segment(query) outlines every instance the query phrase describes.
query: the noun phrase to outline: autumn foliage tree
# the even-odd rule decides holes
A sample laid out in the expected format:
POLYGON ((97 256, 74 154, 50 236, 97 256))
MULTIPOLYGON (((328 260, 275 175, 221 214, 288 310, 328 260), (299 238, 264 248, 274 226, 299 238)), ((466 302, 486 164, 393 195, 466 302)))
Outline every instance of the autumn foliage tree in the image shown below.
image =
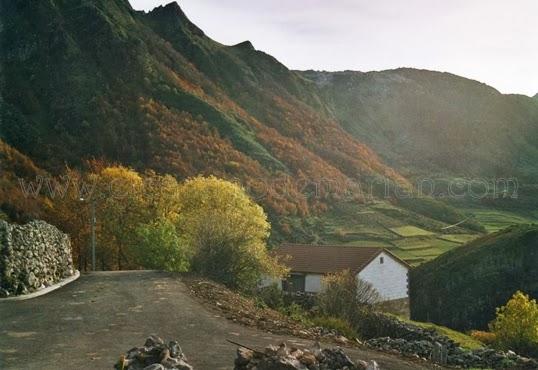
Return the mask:
POLYGON ((263 275, 280 276, 286 271, 268 254, 265 243, 269 235, 270 225, 262 208, 252 201, 239 185, 210 176, 212 177, 197 177, 186 181, 180 190, 179 230, 186 243, 193 251, 192 265, 194 270, 232 287, 247 290, 253 288, 263 275))
POLYGON ((512 296, 505 306, 498 308, 495 320, 490 325, 491 331, 495 334, 496 340, 496 345, 503 349, 510 349, 522 354, 535 357, 538 356, 538 305, 536 300, 532 299, 527 295, 519 291, 512 296))

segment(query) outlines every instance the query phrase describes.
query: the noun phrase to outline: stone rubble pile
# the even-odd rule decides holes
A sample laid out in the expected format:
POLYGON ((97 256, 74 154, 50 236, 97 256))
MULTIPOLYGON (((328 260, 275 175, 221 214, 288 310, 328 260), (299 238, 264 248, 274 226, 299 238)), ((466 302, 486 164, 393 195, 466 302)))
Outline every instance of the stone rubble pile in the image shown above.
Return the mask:
POLYGON ((115 365, 115 369, 120 370, 193 370, 193 367, 187 363, 187 359, 177 341, 171 341, 167 344, 157 336, 153 335, 147 338, 143 347, 136 347, 129 350, 125 355, 121 356, 119 362, 115 365))
POLYGON ((284 342, 277 347, 273 345, 267 346, 263 352, 256 351, 242 347, 238 347, 234 370, 342 370, 379 370, 377 363, 373 360, 369 364, 363 361, 359 361, 355 363, 349 358, 341 348, 323 349, 318 344, 315 349, 310 350, 294 348, 288 348, 284 342))
POLYGON ((388 337, 382 337, 368 340, 364 343, 370 347, 388 352, 405 354, 406 356, 433 360, 432 356, 435 352, 435 346, 442 347, 446 354, 444 357, 447 365, 465 368, 524 369, 538 369, 538 361, 520 356, 511 351, 506 352, 498 351, 494 349, 486 348, 471 350, 465 349, 451 342, 451 345, 445 346, 438 342, 426 340, 408 340, 400 338, 396 339, 388 337))
POLYGON ((53 285, 68 277, 72 276, 75 272, 73 264, 69 237, 53 226, 41 221, 33 221, 24 225, 12 225, 4 221, 0 221, 0 298, 16 295, 24 294, 53 285))
POLYGON ((367 339, 388 337, 395 338, 402 338, 408 341, 425 341, 433 343, 437 342, 449 349, 457 347, 455 342, 446 336, 440 334, 431 328, 423 328, 411 323, 405 322, 395 317, 377 312, 371 312, 361 319, 361 326, 360 331, 363 337, 367 339))

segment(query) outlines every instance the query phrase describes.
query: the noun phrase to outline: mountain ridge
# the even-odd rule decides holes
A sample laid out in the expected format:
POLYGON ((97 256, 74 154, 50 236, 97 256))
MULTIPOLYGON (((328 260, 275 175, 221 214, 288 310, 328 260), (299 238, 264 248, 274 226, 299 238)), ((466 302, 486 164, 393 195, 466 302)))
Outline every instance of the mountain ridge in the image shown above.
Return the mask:
MULTIPOLYGON (((373 191, 373 201, 397 204, 401 201, 384 193, 381 183, 411 188, 415 177, 429 175, 504 175, 513 167, 532 180, 538 170, 531 164, 538 151, 532 143, 538 136, 532 122, 538 116, 534 101, 513 97, 498 98, 493 89, 450 74, 406 69, 378 72, 334 72, 294 71, 247 41, 234 45, 223 45, 210 38, 191 21, 176 2, 156 8, 149 12, 134 11, 127 1, 75 0, 40 3, 33 7, 24 3, 3 3, 0 45, 5 52, 0 57, 2 78, 0 116, 0 139, 52 175, 60 175, 67 165, 83 169, 87 159, 126 165, 142 172, 149 170, 172 174, 180 179, 200 174, 211 174, 239 182, 264 206, 277 230, 284 223, 309 227, 308 236, 301 235, 297 241, 320 240, 317 216, 331 209, 348 209, 337 205, 356 187, 373 191), (502 132, 488 141, 482 138, 492 128, 502 132), (439 128, 430 122, 441 122, 447 128, 439 139, 439 128), (507 122, 513 122, 514 135, 510 136, 507 122), (493 108, 476 109, 474 102, 493 108), (499 144, 509 149, 495 152, 499 144), (470 91, 458 98, 469 85, 470 91), (473 126, 476 117, 481 124, 473 126)), ((413 211, 444 222, 457 222, 460 213, 443 204, 427 201, 436 212, 413 211)), ((372 201, 364 191, 350 197, 358 204, 372 201)))

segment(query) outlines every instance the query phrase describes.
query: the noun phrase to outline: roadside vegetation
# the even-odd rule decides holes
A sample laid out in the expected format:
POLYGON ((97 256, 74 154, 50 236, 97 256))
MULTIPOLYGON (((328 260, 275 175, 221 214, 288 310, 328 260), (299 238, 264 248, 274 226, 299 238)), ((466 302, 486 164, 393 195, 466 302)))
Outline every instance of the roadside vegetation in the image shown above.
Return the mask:
POLYGON ((356 339, 365 340, 381 336, 399 337, 401 330, 394 323, 400 322, 421 328, 431 330, 454 341, 463 347, 470 350, 482 348, 485 344, 478 339, 464 333, 430 323, 413 321, 396 315, 379 311, 376 304, 380 298, 376 290, 367 283, 356 279, 348 270, 335 274, 330 274, 325 278, 324 289, 320 294, 305 297, 301 294, 297 296, 284 292, 274 285, 259 289, 256 298, 262 305, 276 310, 290 318, 307 326, 318 326, 330 330, 351 340, 356 339))
MULTIPOLYGON (((178 272, 194 271, 236 289, 249 290, 254 288, 263 275, 279 277, 286 271, 268 252, 266 244, 269 235, 270 225, 262 208, 252 201, 240 185, 211 176, 207 177, 200 176, 179 182, 171 176, 149 172, 142 174, 122 166, 96 167, 88 176, 74 171, 69 172, 70 179, 77 179, 79 184, 91 184, 91 190, 84 201, 74 196, 79 187, 73 186, 68 189, 72 192, 51 205, 51 213, 62 222, 62 228, 71 231, 82 230, 84 235, 83 241, 89 239, 88 219, 91 207, 95 208, 97 235, 97 265, 104 270, 147 268, 178 272)), ((87 266, 90 252, 87 243, 76 241, 75 257, 80 267, 87 266)))

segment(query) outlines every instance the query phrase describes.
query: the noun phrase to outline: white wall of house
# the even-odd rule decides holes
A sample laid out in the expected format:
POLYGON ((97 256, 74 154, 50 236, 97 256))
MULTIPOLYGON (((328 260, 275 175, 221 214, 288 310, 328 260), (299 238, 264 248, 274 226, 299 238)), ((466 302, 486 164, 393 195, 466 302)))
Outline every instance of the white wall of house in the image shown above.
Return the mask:
POLYGON ((409 297, 408 296, 408 268, 396 261, 393 257, 383 251, 361 271, 357 275, 357 277, 372 284, 373 286, 380 294, 385 301, 409 297), (383 259, 383 263, 381 263, 381 258, 383 259))
POLYGON ((264 275, 258 285, 260 287, 266 287, 275 284, 281 289, 282 289, 282 281, 281 279, 277 279, 266 275, 264 275))
POLYGON ((305 292, 318 293, 322 290, 322 279, 323 275, 319 274, 306 274, 305 277, 305 292))

